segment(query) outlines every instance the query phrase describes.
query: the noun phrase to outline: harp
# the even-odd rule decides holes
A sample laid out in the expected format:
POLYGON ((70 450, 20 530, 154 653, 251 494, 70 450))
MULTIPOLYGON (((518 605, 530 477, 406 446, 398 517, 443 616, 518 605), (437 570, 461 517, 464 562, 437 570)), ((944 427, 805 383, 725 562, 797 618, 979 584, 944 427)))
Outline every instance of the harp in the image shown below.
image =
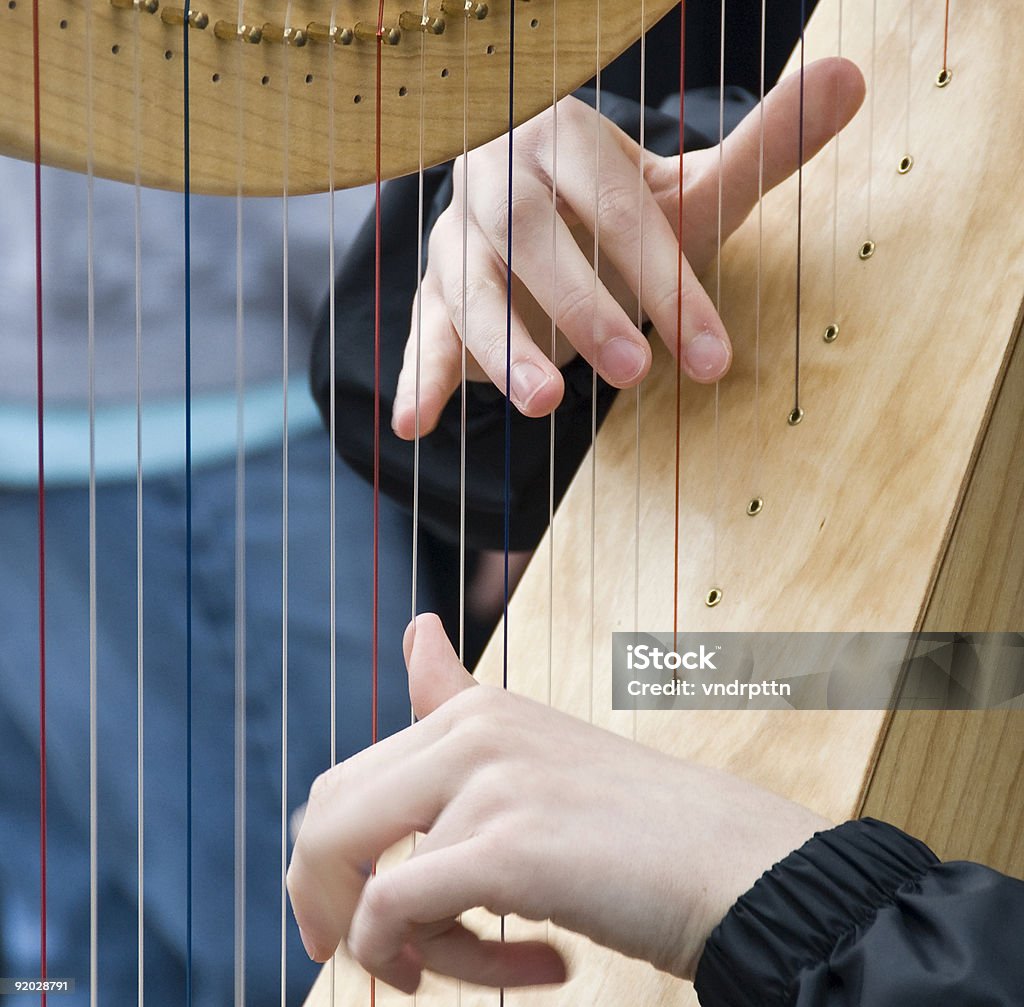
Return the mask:
MULTIPOLYGON (((681 406, 685 448, 678 516, 674 504, 674 384, 662 358, 639 396, 621 395, 510 607, 509 686, 610 727, 668 751, 735 771, 839 820, 863 812, 884 818, 927 841, 941 856, 977 859, 1012 873, 1024 873, 1023 720, 1014 709, 964 713, 735 711, 637 715, 611 712, 607 640, 614 629, 684 627, 750 630, 1015 630, 1024 616, 1024 475, 1014 463, 1024 442, 1024 364, 1017 340, 1022 318, 1024 224, 1012 207, 1021 158, 1021 83, 1011 69, 1024 32, 1009 0, 958 18, 945 86, 936 86, 943 60, 942 4, 916 2, 890 5, 823 0, 806 33, 806 57, 835 54, 838 40, 868 76, 869 102, 842 139, 837 163, 828 153, 765 200, 763 227, 753 217, 726 245, 721 256, 722 314, 737 346, 733 373, 718 391, 688 389, 681 406), (793 425, 792 332, 803 328, 801 422, 793 425), (797 318, 795 207, 803 203, 805 275, 797 318), (678 576, 664 555, 678 525, 683 539, 678 576), (832 215, 836 214, 838 296, 831 302, 832 215), (755 374, 752 320, 759 313, 762 368, 755 374), (585 672, 548 678, 549 668, 579 668, 585 672), (907 108, 913 113, 912 147, 906 145, 907 108), (712 588, 722 591, 719 605, 705 604, 712 588), (869 230, 864 188, 872 188, 869 230), (638 498, 617 490, 639 484, 638 498), (635 559, 637 577, 620 574, 635 559)), ((234 6, 210 4, 188 58, 206 97, 191 100, 194 184, 234 193, 242 164, 247 192, 278 192, 284 174, 291 192, 373 178, 372 146, 350 138, 372 134, 376 25, 318 16, 297 2, 247 24, 234 6), (325 107, 332 108, 330 142, 317 142, 325 107), (228 71, 253 50, 244 81, 228 71), (292 26, 301 24, 311 39, 301 47, 292 26), (334 98, 312 97, 326 79, 334 98), (255 28, 273 45, 252 43, 255 28)), ((484 44, 477 63, 500 68, 490 81, 472 64, 474 144, 507 129, 508 14, 494 3, 484 22, 453 18, 443 41, 428 34, 382 63, 384 174, 415 170, 420 154, 399 141, 419 117, 420 93, 445 126, 424 136, 450 142, 423 150, 424 164, 457 152, 462 143, 461 35, 484 44)), ((537 71, 518 74, 515 105, 525 117, 551 100, 551 29, 578 62, 559 60, 558 84, 567 91, 591 76, 595 51, 611 57, 644 27, 636 11, 602 8, 599 32, 589 4, 519 2, 515 55, 537 71)), ((682 986, 653 970, 565 936, 575 978, 563 990, 507 993, 510 1003, 682 1003, 682 986)), ((160 122, 180 123, 180 21, 155 25, 160 13, 103 6, 96 19, 150 18, 145 103, 168 104, 141 139, 144 182, 175 188, 184 166, 160 122)), ((82 127, 94 114, 69 102, 81 94, 81 37, 72 42, 62 14, 43 7, 50 21, 44 47, 44 116, 66 127, 45 158, 80 171, 86 164, 82 127)), ((96 170, 122 176, 126 121, 110 40, 94 27, 94 107, 112 109, 92 153, 96 170)), ((321 975, 310 1004, 368 1002, 369 980, 339 960, 321 975)), ((498 996, 435 980, 418 995, 423 1004, 494 1004, 498 996)), ((22 60, 1 86, 6 108, 32 108, 32 69, 22 60)), ((4 149, 31 157, 33 137, 24 114, 3 122, 4 149)), ((8 9, 18 52, 31 51, 21 6, 8 9)), ((477 673, 500 681, 501 642, 492 644, 477 673)), ((387 26, 420 38, 415 20, 405 29, 389 6, 387 26)), ((509 920, 511 940, 534 926, 509 920)), ((402 999, 378 987, 377 1003, 402 999)))

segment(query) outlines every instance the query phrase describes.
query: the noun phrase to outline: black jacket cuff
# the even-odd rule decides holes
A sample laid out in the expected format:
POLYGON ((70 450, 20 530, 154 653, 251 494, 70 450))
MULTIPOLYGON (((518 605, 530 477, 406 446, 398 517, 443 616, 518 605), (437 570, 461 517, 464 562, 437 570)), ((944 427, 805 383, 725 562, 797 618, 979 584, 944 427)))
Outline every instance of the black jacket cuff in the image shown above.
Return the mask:
POLYGON ((740 898, 709 938, 697 969, 695 988, 704 1007, 766 1007, 794 1003, 802 972, 826 964, 845 938, 868 926, 882 908, 891 905, 899 892, 914 888, 939 861, 923 843, 882 822, 864 818, 818 834, 762 876, 750 891, 740 898))

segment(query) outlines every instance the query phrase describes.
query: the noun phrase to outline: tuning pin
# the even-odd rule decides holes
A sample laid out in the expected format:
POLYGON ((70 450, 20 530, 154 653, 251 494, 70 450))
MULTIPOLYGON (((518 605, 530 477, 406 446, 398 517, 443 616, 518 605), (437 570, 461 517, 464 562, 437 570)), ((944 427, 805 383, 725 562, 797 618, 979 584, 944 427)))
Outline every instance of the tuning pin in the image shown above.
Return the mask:
POLYGON ((272 23, 263 24, 262 34, 263 39, 273 43, 293 45, 299 47, 304 46, 308 40, 304 29, 271 24, 272 23))
POLYGON ((401 29, 408 31, 420 31, 427 34, 440 35, 445 31, 445 22, 443 18, 431 16, 426 14, 419 15, 409 11, 405 11, 399 15, 399 25, 401 29))
POLYGON ((198 29, 205 29, 209 23, 209 16, 205 13, 189 9, 186 13, 182 7, 165 7, 160 10, 161 20, 166 24, 176 26, 182 26, 187 19, 189 26, 198 29))
POLYGON ((352 43, 354 36, 352 29, 347 27, 332 26, 318 22, 310 22, 305 29, 309 38, 316 42, 324 43, 329 42, 342 45, 348 45, 352 43))
MULTIPOLYGON (((365 41, 376 41, 378 37, 376 24, 358 21, 353 28, 355 38, 365 41)), ((382 43, 386 45, 397 45, 401 38, 401 29, 396 27, 384 28, 381 37, 382 43)))
POLYGON ((262 38, 262 30, 259 26, 239 25, 228 21, 220 20, 214 24, 214 35, 220 40, 234 40, 238 39, 251 44, 259 44, 262 38))
POLYGON ((487 4, 473 0, 442 0, 441 9, 444 13, 454 16, 462 16, 467 18, 482 20, 488 16, 489 9, 487 4))

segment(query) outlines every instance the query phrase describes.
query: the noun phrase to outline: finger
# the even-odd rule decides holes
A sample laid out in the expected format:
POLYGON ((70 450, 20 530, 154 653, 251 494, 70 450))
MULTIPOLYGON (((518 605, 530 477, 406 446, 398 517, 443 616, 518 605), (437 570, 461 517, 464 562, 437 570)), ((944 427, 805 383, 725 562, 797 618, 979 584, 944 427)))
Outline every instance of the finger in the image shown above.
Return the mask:
POLYGON ((425 435, 435 428, 444 407, 460 384, 462 373, 461 341, 451 323, 439 283, 434 272, 428 268, 421 284, 418 306, 414 301, 412 328, 404 350, 403 365, 398 379, 392 415, 392 427, 397 436, 410 441, 416 434, 416 413, 418 400, 420 435, 425 435))
MULTIPOLYGON (((611 384, 622 388, 639 382, 650 367, 651 355, 646 340, 603 282, 596 277, 593 266, 561 216, 554 211, 550 186, 526 166, 516 173, 513 183, 513 270, 549 318, 553 319, 570 344, 611 384)), ((491 245, 492 253, 503 262, 508 253, 508 196, 489 190, 475 199, 472 209, 491 245)), ((564 175, 573 176, 586 173, 565 169, 564 175)), ((586 167, 592 166, 592 156, 587 156, 586 167)))
POLYGON ((306 950, 315 961, 326 961, 348 933, 356 905, 375 860, 389 847, 414 831, 427 831, 449 800, 463 767, 445 755, 454 749, 440 748, 428 754, 417 752, 410 758, 354 783, 347 792, 325 796, 316 788, 311 792, 306 814, 292 854, 287 881, 295 915, 306 950))
MULTIPOLYGON (((864 99, 865 85, 859 69, 850 61, 833 57, 809 64, 803 78, 803 118, 801 127, 801 74, 792 74, 773 89, 764 101, 763 182, 761 176, 762 110, 754 109, 725 141, 722 158, 723 240, 739 227, 757 203, 760 191, 768 192, 795 172, 803 161, 810 161, 853 117, 864 99)), ((718 148, 687 157, 687 176, 695 159, 694 184, 684 189, 684 219, 689 223, 683 241, 694 268, 702 271, 717 251, 718 152, 718 148)))
MULTIPOLYGON (((507 267, 475 224, 471 224, 466 231, 467 258, 473 265, 472 276, 465 284, 461 269, 444 268, 440 277, 447 312, 472 356, 495 386, 510 396, 517 409, 526 416, 540 416, 549 414, 561 400, 564 386, 560 372, 534 342, 514 305, 509 312, 507 267)), ((431 254, 436 260, 435 250, 446 244, 455 247, 445 236, 449 225, 439 234, 436 226, 431 241, 431 254)))
MULTIPOLYGON (((516 907, 504 894, 510 879, 498 875, 486 852, 491 847, 478 836, 463 842, 410 860, 374 878, 365 888, 354 916, 348 942, 349 951, 367 970, 402 989, 410 989, 408 959, 403 952, 415 940, 418 929, 455 916, 471 907, 484 906, 495 912, 514 911, 516 907)), ((502 953, 489 942, 457 936, 447 945, 442 936, 415 946, 429 968, 491 985, 521 984, 525 970, 534 981, 558 982, 564 980, 564 965, 555 952, 543 945, 528 945, 517 953, 502 953), (547 978, 536 979, 536 972, 547 978)))
POLYGON ((556 949, 543 942, 504 942, 484 940, 460 924, 453 923, 441 932, 428 938, 416 937, 415 944, 425 967, 431 971, 481 985, 496 988, 540 985, 562 983, 567 977, 566 964, 556 949))
POLYGON ((417 717, 424 718, 444 703, 466 689, 475 687, 477 683, 460 662, 445 633, 439 618, 432 614, 424 614, 417 617, 407 628, 403 642, 403 649, 409 674, 409 687, 414 711, 417 717))
MULTIPOLYGON (((614 239, 602 242, 602 252, 638 296, 645 311, 672 352, 679 354, 681 367, 694 381, 713 382, 724 376, 732 360, 728 336, 712 302, 686 260, 680 262, 679 244, 673 227, 639 172, 639 148, 616 130, 606 126, 607 139, 601 145, 602 156, 600 190, 595 187, 595 171, 568 172, 559 181, 559 195, 587 228, 614 239)), ((593 144, 596 133, 581 126, 575 138, 578 142, 586 138, 593 144)))

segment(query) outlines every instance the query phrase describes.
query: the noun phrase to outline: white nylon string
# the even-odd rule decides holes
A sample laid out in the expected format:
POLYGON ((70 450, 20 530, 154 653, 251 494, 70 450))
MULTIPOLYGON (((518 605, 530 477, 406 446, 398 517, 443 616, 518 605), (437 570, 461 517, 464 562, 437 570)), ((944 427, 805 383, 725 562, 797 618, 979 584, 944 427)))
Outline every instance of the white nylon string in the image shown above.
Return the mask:
MULTIPOLYGON (((288 408, 289 356, 289 162, 287 141, 289 136, 289 111, 288 88, 284 87, 282 104, 282 128, 286 143, 283 162, 282 197, 282 458, 281 466, 282 478, 281 632, 281 782, 280 839, 280 1006, 286 1007, 287 965, 286 958, 287 914, 288 790, 288 646, 289 498, 289 431, 288 408)), ((286 45, 283 59, 284 75, 287 80, 288 50, 286 45)), ((290 3, 285 11, 285 24, 292 24, 290 3)))
MULTIPOLYGON (((838 129, 840 111, 838 94, 837 96, 834 147, 834 164, 833 223, 832 249, 832 324, 838 325, 838 243, 839 219, 840 167, 840 134, 838 129)), ((843 50, 843 0, 839 0, 838 11, 838 26, 837 55, 842 58, 843 50)))
MULTIPOLYGON (((97 648, 96 507, 96 483, 95 348, 94 201, 94 163, 92 110, 93 102, 92 11, 91 6, 85 19, 84 43, 86 52, 87 176, 86 214, 87 250, 86 259, 87 289, 88 424, 89 434, 88 529, 88 565, 89 597, 88 615, 89 681, 89 913, 90 1005, 95 1007, 98 1002, 98 715, 97 648)), ((45 626, 40 625, 40 634, 45 633, 45 626)))
POLYGON ((905 125, 906 129, 905 136, 905 147, 904 156, 908 157, 912 156, 912 109, 913 75, 914 20, 914 0, 909 0, 908 7, 908 44, 907 67, 907 95, 905 125))
POLYGON ((142 419, 143 369, 142 321, 141 206, 141 66, 139 18, 135 17, 133 27, 133 77, 134 188, 133 211, 134 235, 134 275, 136 470, 136 693, 137 850, 137 1007, 144 1005, 144 925, 145 921, 144 854, 144 697, 145 693, 144 630, 143 470, 142 459, 143 436, 142 419))
MULTIPOLYGON (((558 271, 557 238, 559 222, 558 213, 558 59, 557 1, 552 5, 552 69, 551 136, 552 155, 551 170, 552 204, 552 223, 551 234, 552 316, 550 322, 550 357, 553 362, 557 360, 557 324, 554 307, 558 302, 558 271)), ((547 639, 547 705, 551 707, 553 696, 554 595, 555 528, 554 524, 556 457, 556 411, 552 410, 549 420, 548 541, 548 616, 547 639)))
MULTIPOLYGON (((464 663, 465 656, 466 566, 466 483, 467 411, 466 407, 468 323, 467 312, 468 262, 468 197, 469 159, 468 138, 469 74, 469 40, 471 19, 466 17, 463 53, 463 146, 462 155, 463 165, 461 199, 463 209, 462 220, 462 257, 460 379, 460 465, 459 488, 459 551, 458 648, 459 661, 464 663)), ((458 984, 458 997, 461 1005, 461 980, 458 984)))
POLYGON ((754 483, 751 499, 760 498, 762 480, 760 410, 760 379, 761 347, 764 216, 763 205, 764 190, 766 125, 764 104, 766 91, 766 32, 767 0, 762 0, 761 9, 759 75, 759 148, 758 173, 758 238, 756 276, 755 315, 755 358, 754 365, 755 381, 754 404, 754 483))
MULTIPOLYGON (((419 563, 419 505, 420 501, 421 421, 420 412, 421 394, 422 322, 422 280, 424 201, 424 122, 426 113, 425 98, 426 86, 424 33, 420 31, 419 68, 420 88, 418 140, 417 240, 415 318, 415 384, 413 493, 412 516, 411 601, 411 619, 415 620, 417 613, 417 587, 419 563)), ((428 16, 428 0, 423 0, 421 17, 425 23, 428 16)), ((414 723, 416 719, 414 712, 410 706, 410 722, 414 723)), ((415 834, 412 842, 415 849, 415 834)))
MULTIPOLYGON (((726 24, 727 0, 722 0, 721 7, 720 39, 719 108, 719 160, 717 206, 717 225, 716 290, 715 307, 720 316, 722 308, 722 268, 721 259, 723 242, 724 171, 725 120, 724 116, 725 94, 726 24)), ((714 399, 714 455, 715 459, 713 516, 712 523, 712 585, 718 586, 718 557, 721 484, 720 417, 721 382, 716 380, 714 399)))
MULTIPOLYGON (((328 447, 329 469, 329 737, 330 741, 329 764, 332 768, 337 762, 337 540, 336 453, 335 449, 336 423, 336 296, 335 281, 336 263, 334 153, 335 134, 334 129, 334 45, 329 43, 327 55, 328 93, 328 269, 329 393, 329 430, 328 447)), ((329 1007, 334 1007, 336 990, 336 955, 332 955, 329 966, 329 1007)), ((329 27, 332 40, 337 26, 337 7, 332 4, 329 27)))
POLYGON ((877 76, 876 72, 877 56, 877 26, 878 0, 873 0, 872 21, 872 39, 869 96, 869 129, 867 175, 866 240, 871 240, 872 226, 873 180, 875 130, 875 102, 877 76))
MULTIPOLYGON (((235 364, 236 420, 235 498, 234 701, 234 1007, 245 1007, 246 956, 245 923, 246 909, 247 819, 246 796, 247 771, 246 760, 247 736, 246 707, 247 682, 246 583, 246 476, 244 398, 245 392, 243 210, 242 183, 244 168, 242 136, 244 127, 243 78, 243 42, 240 37, 235 43, 236 95, 236 122, 239 139, 236 173, 237 183, 235 202, 236 231, 235 240, 235 364)), ((239 2, 237 24, 244 24, 244 4, 239 2)))
MULTIPOLYGON (((644 266, 644 222, 646 187, 645 171, 646 153, 646 0, 640 0, 640 40, 639 121, 638 133, 639 147, 639 176, 638 180, 639 200, 639 240, 637 282, 637 329, 642 332, 644 325, 643 294, 644 266)), ((640 526, 641 504, 641 446, 642 382, 637 384, 635 391, 635 452, 634 491, 634 538, 633 633, 639 632, 641 550, 640 526)), ((637 709, 634 704, 631 721, 631 737, 636 742, 638 734, 638 722, 637 709)))

